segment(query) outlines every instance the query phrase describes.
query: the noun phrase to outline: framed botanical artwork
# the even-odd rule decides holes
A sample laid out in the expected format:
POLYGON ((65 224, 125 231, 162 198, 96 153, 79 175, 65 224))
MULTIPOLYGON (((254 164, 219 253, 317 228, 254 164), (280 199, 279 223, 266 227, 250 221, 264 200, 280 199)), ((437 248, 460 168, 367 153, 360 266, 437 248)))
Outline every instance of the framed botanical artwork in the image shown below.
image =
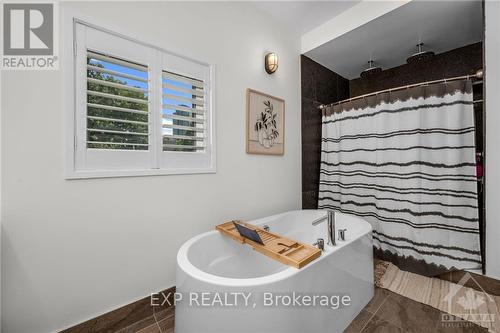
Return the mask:
POLYGON ((251 89, 247 89, 247 100, 246 149, 247 153, 254 154, 284 155, 284 140, 285 130, 284 126, 285 120, 285 102, 283 99, 260 92, 251 89))

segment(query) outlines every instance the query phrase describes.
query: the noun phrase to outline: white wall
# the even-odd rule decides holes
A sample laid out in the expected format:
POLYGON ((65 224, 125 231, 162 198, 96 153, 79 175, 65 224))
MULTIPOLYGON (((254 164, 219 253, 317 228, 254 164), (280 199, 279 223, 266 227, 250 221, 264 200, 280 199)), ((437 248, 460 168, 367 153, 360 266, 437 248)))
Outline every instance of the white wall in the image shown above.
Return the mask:
POLYGON ((498 147, 500 140, 500 37, 500 1, 489 0, 485 2, 486 15, 485 20, 486 29, 485 34, 485 67, 486 128, 486 187, 486 275, 500 279, 500 260, 499 256, 500 250, 500 210, 499 206, 500 198, 500 151, 498 147))
POLYGON ((90 2, 86 3, 63 3, 60 8, 66 13, 74 12, 80 18, 176 52, 216 65, 217 155, 217 173, 205 175, 163 176, 68 181, 64 179, 64 114, 72 111, 64 107, 62 73, 68 69, 51 72, 5 72, 2 79, 2 143, 3 217, 2 252, 3 285, 2 304, 4 333, 19 332, 39 333, 59 330, 93 317, 175 284, 175 256, 180 245, 190 237, 213 228, 216 224, 232 218, 249 219, 299 208, 301 191, 299 39, 288 34, 270 18, 245 3, 110 3, 90 2), (286 99, 286 148, 283 157, 245 154, 245 91, 248 86, 286 99), (266 50, 276 50, 280 60, 279 69, 272 77, 263 71, 263 56, 266 50))
POLYGON ((357 4, 301 36, 301 52, 306 53, 336 38, 394 10, 413 0, 398 0, 382 1, 362 0, 357 4))

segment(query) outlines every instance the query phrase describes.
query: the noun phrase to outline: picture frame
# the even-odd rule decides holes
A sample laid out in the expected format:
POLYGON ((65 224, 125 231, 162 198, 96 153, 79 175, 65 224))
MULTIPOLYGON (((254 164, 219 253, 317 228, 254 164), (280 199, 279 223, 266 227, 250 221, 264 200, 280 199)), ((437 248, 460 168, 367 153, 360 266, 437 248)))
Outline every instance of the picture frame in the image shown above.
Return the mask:
POLYGON ((285 100, 281 98, 248 88, 246 97, 247 101, 246 106, 246 153, 251 154, 280 155, 284 155, 285 133, 285 100))

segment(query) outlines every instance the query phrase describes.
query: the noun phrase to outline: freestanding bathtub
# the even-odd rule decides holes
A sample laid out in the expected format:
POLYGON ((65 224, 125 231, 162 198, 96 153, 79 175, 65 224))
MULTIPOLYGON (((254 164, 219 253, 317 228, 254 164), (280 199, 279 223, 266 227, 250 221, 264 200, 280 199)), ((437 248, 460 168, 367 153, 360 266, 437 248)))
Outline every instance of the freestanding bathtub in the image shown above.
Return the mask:
POLYGON ((326 215, 326 211, 315 210, 292 211, 248 222, 258 225, 269 225, 270 231, 311 245, 319 238, 325 238, 325 250, 320 257, 301 269, 286 266, 255 251, 250 246, 240 244, 214 230, 194 237, 183 244, 177 255, 177 298, 175 316, 175 333, 293 333, 334 333, 343 331, 373 296, 373 261, 371 227, 369 223, 357 217, 336 212, 336 229, 346 229, 346 241, 338 241, 335 247, 326 246, 327 234, 326 222, 313 226, 312 221, 326 215))

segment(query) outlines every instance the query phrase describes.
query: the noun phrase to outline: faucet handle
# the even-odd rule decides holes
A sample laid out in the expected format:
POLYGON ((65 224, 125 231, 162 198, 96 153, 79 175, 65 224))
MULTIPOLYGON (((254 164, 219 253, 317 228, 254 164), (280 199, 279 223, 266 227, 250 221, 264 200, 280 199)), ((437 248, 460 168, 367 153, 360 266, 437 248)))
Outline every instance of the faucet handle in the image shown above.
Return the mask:
POLYGON ((312 244, 314 245, 312 246, 316 246, 322 251, 324 251, 324 239, 322 238, 318 238, 316 242, 312 244))
POLYGON ((345 241, 345 237, 346 231, 348 229, 339 229, 338 232, 338 239, 342 241, 345 241))

